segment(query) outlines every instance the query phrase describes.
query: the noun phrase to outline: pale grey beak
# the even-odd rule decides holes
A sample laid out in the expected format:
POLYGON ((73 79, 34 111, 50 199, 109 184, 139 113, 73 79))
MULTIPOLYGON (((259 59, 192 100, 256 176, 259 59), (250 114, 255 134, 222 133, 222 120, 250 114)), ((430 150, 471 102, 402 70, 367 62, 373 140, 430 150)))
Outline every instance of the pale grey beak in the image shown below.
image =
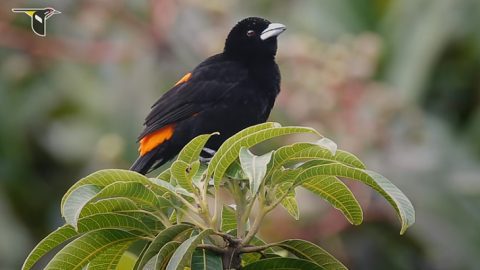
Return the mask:
POLYGON ((61 12, 56 10, 55 11, 54 9, 53 14, 61 14, 61 12))
POLYGON ((270 23, 266 29, 261 33, 260 38, 261 40, 265 40, 279 35, 286 30, 286 29, 285 25, 278 23, 270 23))

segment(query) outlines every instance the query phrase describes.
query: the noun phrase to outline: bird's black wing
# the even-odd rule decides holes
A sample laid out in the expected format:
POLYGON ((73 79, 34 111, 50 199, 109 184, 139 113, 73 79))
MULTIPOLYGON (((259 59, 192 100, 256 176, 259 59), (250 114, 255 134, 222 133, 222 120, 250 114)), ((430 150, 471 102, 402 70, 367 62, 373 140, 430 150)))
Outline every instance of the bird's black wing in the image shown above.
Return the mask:
POLYGON ((248 74, 247 70, 239 64, 235 62, 226 60, 220 55, 216 55, 206 60, 192 71, 189 79, 176 85, 167 92, 152 106, 152 110, 145 119, 145 128, 139 137, 139 140, 152 133, 170 124, 176 123, 192 116, 212 106, 224 98, 228 92, 233 90, 247 78, 248 74))

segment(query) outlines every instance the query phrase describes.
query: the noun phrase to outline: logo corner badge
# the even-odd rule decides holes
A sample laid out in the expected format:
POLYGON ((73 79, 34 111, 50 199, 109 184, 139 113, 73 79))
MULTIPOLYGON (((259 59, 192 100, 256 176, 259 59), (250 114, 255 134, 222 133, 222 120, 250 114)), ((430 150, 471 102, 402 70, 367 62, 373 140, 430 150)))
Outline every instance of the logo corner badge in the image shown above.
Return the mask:
POLYGON ((44 8, 13 8, 11 12, 18 13, 22 13, 26 14, 30 17, 31 21, 31 27, 33 32, 37 35, 42 37, 46 37, 46 21, 52 16, 56 14, 60 14, 61 12, 54 9, 55 8, 48 7, 44 8))

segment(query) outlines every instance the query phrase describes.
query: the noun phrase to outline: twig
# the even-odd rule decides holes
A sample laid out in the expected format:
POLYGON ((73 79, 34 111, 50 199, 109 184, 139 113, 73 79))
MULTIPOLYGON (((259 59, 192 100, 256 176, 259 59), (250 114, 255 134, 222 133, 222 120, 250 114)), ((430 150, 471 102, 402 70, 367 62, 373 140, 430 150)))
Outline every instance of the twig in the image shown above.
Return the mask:
POLYGON ((207 198, 208 187, 208 183, 207 178, 205 173, 204 173, 201 180, 199 181, 204 185, 200 187, 202 189, 199 191, 200 203, 199 201, 200 211, 199 215, 200 214, 204 221, 208 224, 213 228, 214 227, 211 216, 207 198))
POLYGON ((222 237, 226 241, 230 243, 238 244, 241 243, 241 239, 235 237, 229 234, 224 233, 216 231, 216 232, 213 233, 215 234, 222 237))
POLYGON ((220 254, 224 254, 226 251, 226 249, 221 248, 214 245, 208 244, 200 244, 196 247, 199 248, 207 250, 220 254))
MULTIPOLYGON (((174 197, 177 198, 181 200, 183 204, 185 204, 192 212, 197 213, 198 213, 198 209, 187 200, 185 198, 184 199, 182 195, 179 195, 174 197)), ((176 193, 175 195, 177 195, 176 193)))
POLYGON ((259 215, 256 218, 253 225, 252 226, 247 235, 243 240, 242 243, 243 246, 247 245, 253 238, 258 231, 264 217, 271 211, 280 203, 283 201, 283 200, 288 194, 293 185, 292 186, 285 194, 282 195, 280 199, 269 205, 265 205, 265 203, 264 199, 262 195, 258 196, 258 200, 261 213, 260 211, 259 215))
MULTIPOLYGON (((237 223, 237 238, 243 238, 245 235, 245 227, 246 221, 245 221, 244 220, 245 207, 250 205, 247 205, 245 196, 246 196, 246 193, 241 189, 240 182, 238 181, 231 180, 226 183, 230 183, 228 187, 229 187, 229 190, 233 197, 236 205, 235 214, 236 219, 237 223)), ((246 220, 248 219, 248 217, 247 216, 246 220)))
MULTIPOLYGON (((185 216, 189 217, 191 222, 203 230, 209 229, 207 228, 209 227, 196 220, 194 216, 192 215, 187 211, 179 207, 175 207, 176 211, 182 212, 185 216)), ((180 215, 177 215, 177 219, 179 216, 180 215)), ((179 224, 178 220, 177 221, 179 224)))
POLYGON ((252 226, 245 237, 242 242, 242 245, 247 245, 253 238, 258 231, 263 220, 263 219, 265 216, 269 211, 264 208, 262 208, 260 213, 256 218, 252 226))
POLYGON ((246 246, 241 248, 239 252, 240 253, 247 253, 260 252, 271 247, 275 245, 276 244, 265 244, 267 245, 257 246, 246 246))
POLYGON ((214 226, 214 229, 217 230, 219 229, 221 210, 223 205, 221 200, 220 195, 219 188, 215 188, 215 197, 214 210, 214 214, 212 218, 212 222, 214 226))

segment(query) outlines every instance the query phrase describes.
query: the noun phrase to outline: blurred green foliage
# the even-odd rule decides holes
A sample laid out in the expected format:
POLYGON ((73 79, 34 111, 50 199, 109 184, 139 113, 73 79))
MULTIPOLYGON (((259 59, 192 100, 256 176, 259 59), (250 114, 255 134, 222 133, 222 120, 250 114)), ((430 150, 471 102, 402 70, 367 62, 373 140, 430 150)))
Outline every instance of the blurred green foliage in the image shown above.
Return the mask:
POLYGON ((337 142, 340 147, 358 154, 371 167, 380 171, 391 179, 410 197, 417 210, 417 224, 406 235, 413 240, 392 238, 389 226, 393 219, 385 203, 361 187, 351 184, 366 209, 366 220, 384 227, 367 231, 350 227, 324 205, 304 194, 300 199, 313 202, 302 210, 309 223, 294 222, 283 212, 263 228, 263 235, 273 239, 283 238, 280 234, 302 237, 331 247, 355 269, 476 269, 476 256, 480 251, 480 211, 480 105, 480 2, 475 0, 330 0, 189 1, 48 1, 49 5, 63 12, 49 19, 46 39, 31 34, 28 16, 10 12, 11 8, 46 5, 43 1, 19 1, 7 0, 0 3, 0 234, 0 269, 16 269, 33 245, 62 222, 57 215, 60 197, 71 183, 67 181, 101 168, 127 168, 136 156, 136 137, 150 105, 180 77, 206 57, 222 50, 225 35, 236 21, 247 16, 261 16, 284 23, 289 29, 279 40, 278 61, 283 75, 282 90, 270 119, 281 123, 312 126, 337 142), (381 239, 383 245, 374 244, 366 239, 381 239), (17 248, 11 248, 11 239, 18 239, 17 248), (284 220, 285 228, 271 227, 284 220), (380 256, 385 259, 367 260, 380 256))

